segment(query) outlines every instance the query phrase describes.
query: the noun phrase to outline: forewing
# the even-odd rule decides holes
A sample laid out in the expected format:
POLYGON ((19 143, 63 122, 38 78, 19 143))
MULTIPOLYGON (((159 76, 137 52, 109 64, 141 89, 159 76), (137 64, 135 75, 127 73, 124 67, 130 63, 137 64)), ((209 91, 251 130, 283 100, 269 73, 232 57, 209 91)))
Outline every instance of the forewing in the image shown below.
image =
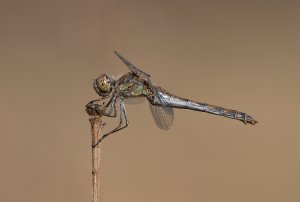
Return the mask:
POLYGON ((173 108, 169 107, 164 107, 152 105, 153 104, 149 103, 150 109, 153 117, 157 126, 161 129, 167 130, 171 128, 174 119, 174 115, 173 108))
POLYGON ((133 73, 139 76, 140 77, 145 78, 149 78, 150 76, 150 75, 139 69, 125 58, 116 51, 113 52, 125 63, 132 73, 133 73))

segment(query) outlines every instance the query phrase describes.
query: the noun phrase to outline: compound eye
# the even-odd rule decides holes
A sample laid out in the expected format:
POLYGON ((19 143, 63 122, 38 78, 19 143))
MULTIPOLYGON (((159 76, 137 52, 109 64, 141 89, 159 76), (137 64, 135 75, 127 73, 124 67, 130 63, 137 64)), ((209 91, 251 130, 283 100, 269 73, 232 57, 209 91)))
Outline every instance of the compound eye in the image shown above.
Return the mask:
POLYGON ((99 89, 100 87, 100 91, 105 93, 110 92, 111 88, 110 82, 106 77, 102 79, 101 79, 99 83, 100 84, 99 89))
POLYGON ((108 96, 112 92, 112 88, 114 84, 114 82, 113 78, 108 76, 109 75, 103 74, 94 80, 93 86, 96 93, 103 97, 108 96))

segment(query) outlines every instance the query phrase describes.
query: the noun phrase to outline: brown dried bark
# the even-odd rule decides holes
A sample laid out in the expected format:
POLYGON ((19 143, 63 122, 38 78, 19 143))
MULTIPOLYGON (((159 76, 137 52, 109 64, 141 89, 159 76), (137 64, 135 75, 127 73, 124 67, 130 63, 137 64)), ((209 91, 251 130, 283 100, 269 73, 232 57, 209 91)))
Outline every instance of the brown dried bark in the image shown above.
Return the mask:
MULTIPOLYGON (((101 149, 100 151, 101 141, 97 146, 93 147, 92 145, 92 185, 93 185, 92 194, 92 202, 98 202, 100 201, 99 196, 100 198, 100 175, 101 177, 100 169, 101 149)), ((103 126, 101 118, 101 116, 97 115, 91 115, 89 119, 91 125, 92 143, 93 146, 97 143, 102 136, 102 130, 101 130, 103 126)))

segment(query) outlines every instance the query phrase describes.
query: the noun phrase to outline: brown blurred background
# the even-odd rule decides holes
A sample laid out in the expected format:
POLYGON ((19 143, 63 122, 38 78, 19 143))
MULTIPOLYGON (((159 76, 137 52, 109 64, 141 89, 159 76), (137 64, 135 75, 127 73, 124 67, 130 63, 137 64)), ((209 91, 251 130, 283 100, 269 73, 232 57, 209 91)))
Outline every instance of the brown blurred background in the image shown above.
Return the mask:
MULTIPOLYGON (((104 72, 119 76, 128 70, 112 52, 116 49, 135 64, 151 75, 153 82, 180 96, 247 112, 259 121, 257 126, 246 125, 232 120, 194 111, 175 110, 176 117, 172 129, 168 131, 159 130, 152 119, 147 103, 126 106, 130 122, 129 127, 108 138, 102 145, 102 181, 101 192, 102 202, 130 201, 157 202, 205 201, 210 202, 233 202, 300 201, 300 127, 299 120, 300 84, 299 80, 300 66, 300 3, 296 1, 215 1, 210 3, 198 1, 98 1, 0 0, 0 84, 1 93, 0 138, 0 202, 79 202, 91 200, 91 147, 90 127, 84 107, 87 102, 98 97, 92 88, 93 79, 104 72)), ((114 120, 108 120, 108 125, 117 124, 114 120)))

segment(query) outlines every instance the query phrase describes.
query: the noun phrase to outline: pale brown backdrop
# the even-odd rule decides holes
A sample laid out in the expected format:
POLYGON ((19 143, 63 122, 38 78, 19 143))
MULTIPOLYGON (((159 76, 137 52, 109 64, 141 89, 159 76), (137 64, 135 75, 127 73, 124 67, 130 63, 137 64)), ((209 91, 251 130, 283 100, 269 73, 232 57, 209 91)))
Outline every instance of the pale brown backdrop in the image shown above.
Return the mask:
MULTIPOLYGON (((79 202, 91 200, 91 149, 90 130, 84 106, 88 101, 97 97, 92 88, 92 80, 103 72, 119 75, 126 72, 126 68, 114 54, 112 50, 117 50, 142 69, 152 75, 153 82, 178 95, 205 102, 244 111, 255 117, 260 122, 255 127, 231 120, 193 111, 175 110, 176 117, 172 129, 165 132, 157 129, 146 104, 126 106, 130 122, 129 127, 107 139, 102 146, 102 171, 101 202, 180 202, 184 201, 227 202, 293 202, 300 201, 300 117, 300 83, 299 79, 300 67, 300 3, 296 1, 223 1, 218 2, 184 1, 92 1, 45 1, 0 0, 0 86, 1 92, 0 139, 0 202, 79 202)), ((108 125, 117 123, 109 120, 108 125)))

